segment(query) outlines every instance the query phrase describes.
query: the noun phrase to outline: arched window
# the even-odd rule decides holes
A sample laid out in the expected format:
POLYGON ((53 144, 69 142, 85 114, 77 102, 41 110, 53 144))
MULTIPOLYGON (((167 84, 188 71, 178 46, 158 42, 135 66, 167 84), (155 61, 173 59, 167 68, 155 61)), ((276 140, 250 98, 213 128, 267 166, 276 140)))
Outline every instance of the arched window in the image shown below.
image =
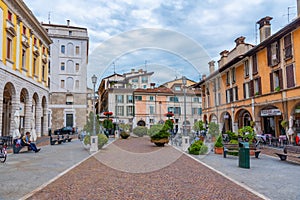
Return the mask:
POLYGON ((71 60, 68 60, 67 63, 67 71, 66 69, 67 73, 72 73, 70 74, 75 73, 74 64, 75 63, 71 60))
POLYGON ((73 56, 74 54, 74 45, 72 43, 68 43, 67 46, 67 55, 69 56, 73 56))
POLYGON ((73 90, 74 81, 72 77, 68 77, 66 83, 66 89, 69 90, 73 90))

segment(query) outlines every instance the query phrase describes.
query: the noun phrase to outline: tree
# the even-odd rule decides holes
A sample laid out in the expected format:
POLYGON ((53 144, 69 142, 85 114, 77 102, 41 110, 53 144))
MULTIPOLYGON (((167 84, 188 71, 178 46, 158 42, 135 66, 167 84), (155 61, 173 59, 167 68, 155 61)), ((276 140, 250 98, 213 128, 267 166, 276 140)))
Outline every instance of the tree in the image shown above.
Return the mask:
POLYGON ((195 122, 193 128, 194 130, 198 132, 198 131, 202 132, 200 131, 205 130, 204 126, 204 122, 200 120, 200 121, 195 122))
MULTIPOLYGON (((90 111, 88 120, 87 122, 83 129, 85 131, 91 134, 92 132, 93 134, 93 126, 94 118, 94 114, 95 113, 91 112, 90 111)), ((100 124, 98 120, 97 119, 96 117, 95 126, 96 130, 96 134, 100 132, 100 124)))

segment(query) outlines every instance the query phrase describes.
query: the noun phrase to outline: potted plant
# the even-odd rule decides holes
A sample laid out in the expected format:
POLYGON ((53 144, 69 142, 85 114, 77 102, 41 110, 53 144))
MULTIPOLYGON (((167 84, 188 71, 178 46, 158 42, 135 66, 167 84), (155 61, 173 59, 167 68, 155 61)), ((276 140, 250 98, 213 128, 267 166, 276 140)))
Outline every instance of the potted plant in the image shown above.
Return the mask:
MULTIPOLYGON (((101 149, 108 141, 108 139, 104 134, 100 133, 101 134, 97 134, 98 138, 98 149, 101 149)), ((86 135, 84 138, 84 141, 83 142, 86 147, 89 148, 91 140, 90 137, 90 135, 86 135)))
MULTIPOLYGON (((195 122, 193 128, 193 130, 199 133, 200 132, 201 134, 201 132, 206 130, 204 127, 204 122, 200 120, 200 121, 195 122)), ((200 133, 200 140, 204 141, 204 135, 201 135, 200 133)))
POLYGON ((281 90, 280 86, 277 86, 275 89, 276 92, 279 92, 281 90))
POLYGON ((220 133, 214 145, 214 150, 215 154, 223 154, 223 148, 222 137, 220 133))
POLYGON ((195 141, 194 143, 192 143, 188 149, 189 154, 198 155, 202 154, 206 154, 208 150, 208 147, 202 142, 204 141, 199 140, 195 141))
POLYGON ((164 125, 161 130, 160 130, 151 136, 151 142, 158 146, 164 146, 164 144, 169 142, 169 138, 170 134, 169 131, 170 127, 170 123, 168 122, 167 121, 169 120, 166 120, 166 121, 164 125))
POLYGON ((215 137, 216 137, 218 136, 220 132, 219 129, 219 125, 213 122, 210 122, 208 126, 208 134, 210 134, 212 138, 212 141, 215 141, 215 137))
POLYGON ((131 135, 129 133, 123 130, 124 131, 121 131, 120 135, 122 139, 126 139, 131 135))

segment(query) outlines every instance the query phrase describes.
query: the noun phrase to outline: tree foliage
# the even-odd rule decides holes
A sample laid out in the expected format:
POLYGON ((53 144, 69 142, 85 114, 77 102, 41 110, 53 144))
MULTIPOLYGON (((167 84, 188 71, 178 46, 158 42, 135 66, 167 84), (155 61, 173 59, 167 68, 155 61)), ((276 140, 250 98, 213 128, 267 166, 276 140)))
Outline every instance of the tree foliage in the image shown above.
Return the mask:
MULTIPOLYGON (((93 132, 93 128, 94 116, 93 112, 90 112, 89 115, 86 125, 85 124, 83 130, 87 132, 88 133, 92 134, 93 132)), ((96 117, 95 125, 96 133, 100 133, 100 124, 98 120, 97 119, 96 117)))

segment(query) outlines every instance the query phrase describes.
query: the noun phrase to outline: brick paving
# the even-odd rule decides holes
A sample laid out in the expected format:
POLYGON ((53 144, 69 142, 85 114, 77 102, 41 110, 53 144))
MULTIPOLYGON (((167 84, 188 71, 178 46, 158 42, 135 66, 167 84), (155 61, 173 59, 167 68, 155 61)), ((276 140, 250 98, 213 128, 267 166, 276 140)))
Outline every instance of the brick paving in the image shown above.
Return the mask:
POLYGON ((259 197, 189 157, 179 152, 170 146, 158 147, 150 143, 149 138, 132 138, 125 140, 118 140, 68 172, 33 195, 28 199, 115 199, 140 199, 166 199, 170 200, 195 199, 260 199, 259 197), (158 163, 163 163, 159 169, 154 167, 158 163), (146 168, 145 172, 139 170, 146 168), (113 161, 109 162, 108 157, 113 161))

